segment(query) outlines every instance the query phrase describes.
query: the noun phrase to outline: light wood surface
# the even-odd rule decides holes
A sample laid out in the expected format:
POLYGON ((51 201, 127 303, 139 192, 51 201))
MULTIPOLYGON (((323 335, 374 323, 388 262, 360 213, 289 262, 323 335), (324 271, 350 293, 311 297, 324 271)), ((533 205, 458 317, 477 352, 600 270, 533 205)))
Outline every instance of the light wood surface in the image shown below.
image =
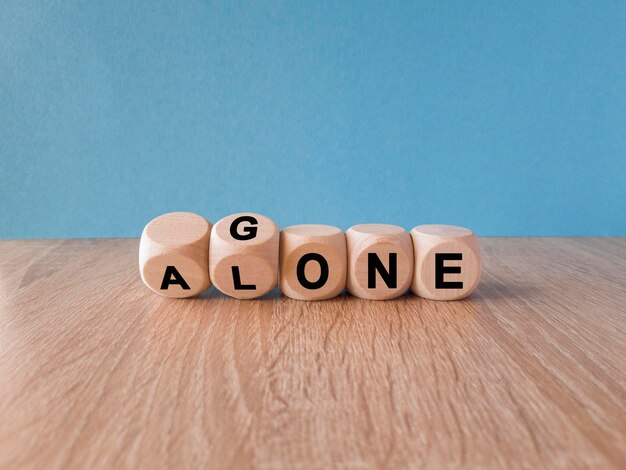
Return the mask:
POLYGON ((482 240, 483 279, 471 298, 455 302, 436 302, 409 295, 379 303, 345 295, 323 302, 302 302, 275 294, 259 300, 232 300, 212 288, 196 299, 169 299, 155 295, 143 285, 137 271, 138 240, 64 240, 0 241, 0 468, 320 468, 418 468, 429 467, 626 468, 626 239, 503 238, 482 240))

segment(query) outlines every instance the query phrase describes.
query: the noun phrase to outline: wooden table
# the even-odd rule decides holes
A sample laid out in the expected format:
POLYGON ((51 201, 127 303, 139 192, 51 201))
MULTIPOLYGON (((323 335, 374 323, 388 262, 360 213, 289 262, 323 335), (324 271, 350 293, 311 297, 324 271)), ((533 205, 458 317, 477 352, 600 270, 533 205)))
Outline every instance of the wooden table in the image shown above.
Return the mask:
POLYGON ((483 238, 484 279, 470 300, 438 303, 408 295, 392 302, 363 301, 350 296, 314 303, 295 301, 276 294, 265 300, 237 301, 210 290, 198 299, 181 300, 160 298, 142 285, 137 269, 137 239, 0 241, 0 467, 5 468, 41 467, 52 468, 194 467, 201 468, 346 468, 495 467, 626 468, 626 238, 483 238))

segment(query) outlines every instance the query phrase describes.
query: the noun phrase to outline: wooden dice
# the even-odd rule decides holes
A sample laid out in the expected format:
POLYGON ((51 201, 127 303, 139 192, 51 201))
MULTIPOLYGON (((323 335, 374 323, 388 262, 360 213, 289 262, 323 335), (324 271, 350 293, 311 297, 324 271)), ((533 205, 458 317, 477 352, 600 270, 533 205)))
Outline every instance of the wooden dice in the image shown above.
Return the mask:
POLYGON ((466 297, 472 293, 478 285, 481 269, 481 258, 478 240, 471 230, 461 227, 442 225, 421 225, 412 229, 410 233, 413 243, 415 255, 415 271, 412 284, 412 291, 418 296, 435 300, 456 300, 466 297))
POLYGON ((322 300, 331 298, 340 294, 345 289, 347 270, 346 236, 339 228, 325 225, 298 225, 285 228, 280 235, 280 287, 284 295, 298 300, 322 300))
POLYGON ((200 293, 213 283, 221 292, 239 299, 253 299, 268 293, 279 284, 284 295, 298 300, 323 300, 338 296, 345 288, 352 294, 363 299, 386 300, 402 296, 409 288, 418 296, 434 300, 457 300, 468 296, 478 287, 481 271, 481 258, 478 238, 467 228, 444 225, 420 225, 407 232, 399 226, 382 224, 363 224, 353 226, 344 233, 337 227, 325 225, 300 225, 289 227, 280 232, 276 224, 267 217, 252 213, 239 213, 222 218, 214 227, 200 215, 178 211, 155 218, 144 229, 140 242, 139 263, 142 280, 149 288, 166 297, 189 297, 200 293))
POLYGON ((211 230, 211 224, 201 216, 187 212, 177 212, 163 215, 156 218, 147 224, 143 231, 140 242, 139 257, 139 264, 142 280, 151 289, 162 296, 178 298, 190 297, 198 294, 210 286, 208 249, 211 230))
POLYGON ((352 294, 361 298, 375 300, 385 300, 397 297, 405 293, 409 289, 413 276, 413 249, 409 233, 399 226, 382 224, 362 224, 351 227, 346 233, 348 257, 348 267, 347 290, 352 294))
POLYGON ((251 213, 238 213, 223 218, 214 225, 210 238, 209 259, 209 271, 212 282, 217 289, 230 296, 241 299, 249 299, 259 297, 267 293, 276 287, 278 282, 279 236, 279 229, 273 221, 262 215, 251 213))

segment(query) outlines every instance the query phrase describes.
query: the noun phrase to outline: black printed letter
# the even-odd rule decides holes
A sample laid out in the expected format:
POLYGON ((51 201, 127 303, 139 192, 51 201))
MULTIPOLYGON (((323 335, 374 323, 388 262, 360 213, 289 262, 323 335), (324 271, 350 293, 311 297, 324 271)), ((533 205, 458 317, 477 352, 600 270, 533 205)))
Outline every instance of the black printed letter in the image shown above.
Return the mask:
POLYGON ((234 289, 237 290, 254 290, 256 289, 256 285, 252 284, 241 284, 240 272, 238 266, 232 266, 231 268, 233 277, 234 289))
POLYGON ((378 272, 388 288, 397 288, 397 253, 389 253, 389 270, 387 271, 379 257, 374 253, 368 253, 368 288, 372 289, 376 288, 376 270, 378 272))
POLYGON ((435 289, 463 289, 463 282, 444 282, 444 274, 448 273, 451 274, 461 274, 461 266, 451 266, 445 267, 443 263, 447 260, 462 260, 462 253, 435 253, 435 289))
POLYGON ((300 284, 304 287, 312 290, 321 288, 327 282, 329 275, 329 268, 327 260, 321 255, 317 253, 309 253, 302 256, 298 262, 297 267, 297 277, 300 284), (306 264, 310 261, 315 261, 319 263, 320 267, 320 276, 318 280, 314 282, 310 282, 305 275, 305 270, 306 264))
POLYGON ((178 271, 174 266, 167 266, 165 270, 164 275, 160 289, 163 290, 167 290, 170 285, 178 284, 185 290, 190 290, 190 287, 178 271))
POLYGON ((252 216, 242 216, 235 219, 231 224, 230 229, 230 233, 233 238, 237 240, 243 241, 252 239, 256 238, 258 226, 257 228, 258 223, 257 219, 252 216), (237 229, 240 223, 247 222, 252 224, 243 228, 243 233, 239 233, 237 229))

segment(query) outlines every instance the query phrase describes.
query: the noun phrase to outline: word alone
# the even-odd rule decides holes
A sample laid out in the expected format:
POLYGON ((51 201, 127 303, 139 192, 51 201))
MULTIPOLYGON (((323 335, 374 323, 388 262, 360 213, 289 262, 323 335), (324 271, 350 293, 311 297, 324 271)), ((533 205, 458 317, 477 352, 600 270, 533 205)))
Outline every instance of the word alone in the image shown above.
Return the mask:
POLYGON ((199 215, 187 212, 177 212, 159 216, 147 224, 142 233, 139 252, 139 266, 142 280, 150 289, 166 297, 183 298, 198 295, 212 285, 225 294, 240 299, 252 299, 262 296, 279 286, 284 295, 298 300, 323 300, 335 297, 345 289, 351 294, 364 299, 383 300, 399 297, 409 290, 420 297, 436 300, 457 300, 468 296, 476 289, 480 278, 481 260, 478 238, 467 228, 444 225, 419 225, 408 232, 399 226, 383 224, 362 224, 353 226, 345 232, 336 227, 325 225, 296 225, 281 230, 271 219, 256 213, 238 213, 223 218, 214 225, 199 215))

